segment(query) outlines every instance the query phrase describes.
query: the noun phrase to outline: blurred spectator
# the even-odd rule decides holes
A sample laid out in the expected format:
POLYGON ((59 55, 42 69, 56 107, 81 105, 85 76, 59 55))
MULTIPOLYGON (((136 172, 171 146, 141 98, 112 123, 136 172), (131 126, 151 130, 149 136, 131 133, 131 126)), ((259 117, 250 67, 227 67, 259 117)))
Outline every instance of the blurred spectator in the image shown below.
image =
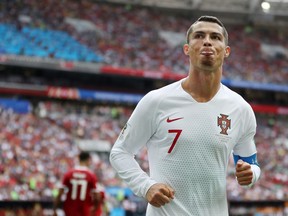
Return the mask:
POLYGON ((136 203, 131 200, 130 199, 128 196, 125 196, 122 202, 122 205, 125 211, 125 216, 133 216, 136 211, 137 208, 136 203))

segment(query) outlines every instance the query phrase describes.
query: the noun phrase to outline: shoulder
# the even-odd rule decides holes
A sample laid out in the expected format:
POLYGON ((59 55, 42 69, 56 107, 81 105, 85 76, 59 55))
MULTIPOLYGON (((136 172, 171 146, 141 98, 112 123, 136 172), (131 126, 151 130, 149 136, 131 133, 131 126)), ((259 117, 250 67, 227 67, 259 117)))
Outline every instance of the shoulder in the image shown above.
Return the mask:
POLYGON ((64 175, 64 176, 68 177, 66 176, 71 176, 73 173, 74 172, 76 171, 73 169, 71 169, 67 171, 64 175))
POLYGON ((222 84, 221 89, 222 93, 221 97, 226 100, 230 102, 231 103, 237 104, 239 106, 248 107, 246 108, 250 107, 250 105, 241 95, 236 92, 232 90, 226 86, 222 84))
POLYGON ((254 112, 251 106, 241 95, 224 85, 222 85, 221 88, 222 93, 220 97, 225 101, 226 101, 226 105, 227 104, 234 107, 240 112, 238 113, 244 116, 250 117, 254 115, 254 112))
POLYGON ((178 81, 174 82, 158 89, 153 90, 147 93, 142 99, 142 100, 149 101, 154 103, 158 103, 162 101, 166 98, 173 94, 177 88, 181 85, 181 81, 178 81))
POLYGON ((63 177, 63 181, 69 181, 70 178, 71 180, 74 171, 76 170, 73 169, 71 169, 65 173, 63 177))
POLYGON ((81 172, 88 176, 92 178, 96 178, 96 174, 91 170, 87 167, 86 169, 81 170, 81 172))
POLYGON ((130 119, 134 119, 133 120, 135 124, 139 124, 140 118, 142 123, 143 119, 147 120, 148 121, 154 122, 158 115, 160 110, 165 106, 164 102, 168 100, 166 99, 172 96, 171 95, 177 94, 175 90, 176 88, 180 86, 179 81, 177 81, 173 83, 165 86, 158 89, 153 90, 147 93, 139 102, 135 108, 132 114, 130 119))

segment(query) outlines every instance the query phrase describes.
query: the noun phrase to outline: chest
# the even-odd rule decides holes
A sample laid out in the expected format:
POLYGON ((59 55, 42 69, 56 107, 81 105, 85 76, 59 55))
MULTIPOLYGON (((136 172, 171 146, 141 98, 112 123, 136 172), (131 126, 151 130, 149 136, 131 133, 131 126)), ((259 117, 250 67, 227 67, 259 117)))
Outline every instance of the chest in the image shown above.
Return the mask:
POLYGON ((228 106, 216 109, 212 106, 194 105, 196 106, 178 107, 173 107, 159 114, 158 119, 158 125, 156 133, 154 135, 155 140, 161 140, 161 150, 170 154, 174 151, 178 151, 193 152, 202 149, 209 152, 221 151, 230 152, 237 142, 241 134, 242 129, 242 125, 241 115, 239 115, 239 111, 228 106))

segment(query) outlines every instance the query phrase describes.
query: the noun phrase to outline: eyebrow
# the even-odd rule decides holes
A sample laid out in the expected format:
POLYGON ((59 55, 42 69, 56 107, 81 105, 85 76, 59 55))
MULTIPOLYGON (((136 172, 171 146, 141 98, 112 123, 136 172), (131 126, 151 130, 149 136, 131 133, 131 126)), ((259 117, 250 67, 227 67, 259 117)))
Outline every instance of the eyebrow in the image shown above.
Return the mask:
MULTIPOLYGON (((223 39, 224 37, 225 39, 224 35, 218 32, 210 32, 212 33, 208 33, 213 36, 218 36, 223 39)), ((198 34, 204 35, 207 33, 203 31, 196 31, 192 33, 191 36, 198 34)))
POLYGON ((224 35, 220 33, 216 32, 213 32, 210 34, 219 36, 224 37, 224 35))
POLYGON ((196 32, 192 32, 192 34, 207 34, 203 31, 194 31, 196 32))

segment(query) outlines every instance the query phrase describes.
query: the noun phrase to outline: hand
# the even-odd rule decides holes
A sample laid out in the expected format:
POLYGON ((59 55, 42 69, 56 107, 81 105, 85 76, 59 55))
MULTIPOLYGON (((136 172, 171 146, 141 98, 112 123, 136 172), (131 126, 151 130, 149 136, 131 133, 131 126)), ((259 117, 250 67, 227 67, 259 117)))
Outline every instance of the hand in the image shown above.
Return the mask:
POLYGON ((241 160, 238 160, 236 166, 236 175, 238 183, 242 186, 245 186, 251 184, 253 179, 253 172, 250 164, 241 160))
POLYGON ((174 190, 169 186, 165 184, 161 183, 157 183, 153 185, 152 185, 147 192, 146 197, 147 201, 152 205, 155 207, 160 207, 170 202, 172 198, 173 200, 174 198, 174 190))

